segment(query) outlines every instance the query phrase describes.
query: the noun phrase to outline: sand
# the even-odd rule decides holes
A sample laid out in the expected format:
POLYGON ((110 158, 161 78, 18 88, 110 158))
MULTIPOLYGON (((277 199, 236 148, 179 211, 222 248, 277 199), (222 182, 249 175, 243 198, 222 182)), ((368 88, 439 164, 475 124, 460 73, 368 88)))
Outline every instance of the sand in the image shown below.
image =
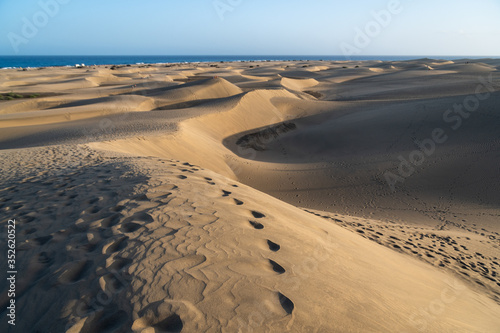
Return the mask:
POLYGON ((0 71, 0 92, 39 96, 0 102, 1 222, 17 219, 16 327, 7 324, 7 280, 0 281, 2 314, 1 332, 496 332, 500 327, 500 199, 500 131, 497 105, 500 97, 500 61, 492 59, 452 61, 424 59, 401 62, 345 62, 317 61, 111 66, 0 71))

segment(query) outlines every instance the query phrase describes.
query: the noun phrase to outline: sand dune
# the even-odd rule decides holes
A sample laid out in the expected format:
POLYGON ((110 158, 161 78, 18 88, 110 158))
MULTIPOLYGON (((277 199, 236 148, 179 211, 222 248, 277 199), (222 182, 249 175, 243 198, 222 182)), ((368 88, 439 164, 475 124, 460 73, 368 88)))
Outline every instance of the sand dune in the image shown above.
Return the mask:
POLYGON ((490 72, 498 70, 493 66, 478 62, 474 63, 470 63, 462 64, 452 64, 442 65, 441 68, 444 69, 449 70, 453 70, 459 72, 471 72, 473 73, 490 72))
POLYGON ((233 96, 242 93, 241 89, 222 78, 210 78, 212 79, 207 79, 184 84, 180 86, 176 86, 166 90, 160 90, 152 96, 161 101, 165 101, 166 104, 175 104, 177 103, 195 100, 223 98, 233 96))
POLYGON ((313 87, 319 84, 319 82, 314 79, 301 79, 301 80, 286 78, 286 77, 281 80, 281 85, 288 89, 293 90, 301 91, 307 88, 313 87))
POLYGON ((55 109, 51 109, 22 112, 18 112, 11 114, 4 115, 0 124, 0 128, 9 127, 27 126, 31 125, 50 124, 95 117, 117 113, 121 113, 133 111, 149 111, 156 108, 155 100, 142 96, 113 96, 90 100, 85 100, 81 102, 76 102, 70 103, 70 106, 61 105, 55 109))
MULTIPOLYGON (((92 143, 98 148, 112 151, 127 152, 145 156, 151 155, 156 156, 171 156, 177 158, 183 156, 193 163, 206 165, 209 169, 231 178, 236 179, 232 166, 228 159, 230 151, 222 143, 223 139, 239 132, 264 126, 271 122, 282 122, 286 117, 274 107, 270 100, 279 97, 297 99, 294 95, 284 90, 259 90, 216 103, 204 108, 206 115, 187 120, 181 123, 178 131, 168 136, 157 136, 144 139, 140 137, 135 137, 110 142, 92 143), (221 113, 217 111, 222 109, 231 110, 221 113)), ((231 156, 232 160, 237 157, 231 156)))
MULTIPOLYGON (((53 171, 56 166, 64 170, 59 174, 26 174, 16 189, 7 186, 5 190, 14 200, 2 204, 5 209, 28 212, 19 219, 27 240, 18 243, 27 260, 21 263, 28 273, 19 283, 20 293, 31 296, 20 299, 19 308, 41 319, 37 324, 47 330, 59 331, 69 327, 70 332, 132 329, 137 332, 151 327, 166 331, 218 331, 221 326, 226 330, 285 331, 319 331, 346 332, 362 327, 374 331, 416 329, 411 325, 427 325, 436 331, 492 331, 497 325, 500 312, 494 302, 474 291, 459 280, 448 276, 418 261, 377 245, 320 218, 189 163, 155 158, 127 158, 94 152, 90 150, 55 146, 48 155, 45 148, 17 152, 17 157, 7 168, 18 168, 27 157, 41 169, 53 171), (436 321, 425 322, 418 311, 432 307, 433 302, 443 302, 446 308, 436 321), (15 194, 29 189, 44 197, 58 197, 48 208, 43 202, 30 202, 15 194), (41 307, 35 308, 31 298, 53 303, 48 311, 41 307), (59 218, 54 221, 50 215, 55 213, 59 218), (55 316, 64 320, 53 322, 55 316), (384 321, 373 320, 384 316, 384 321)), ((20 329, 29 330, 34 323, 24 320, 20 329)))
MULTIPOLYGON (((45 93, 37 98, 0 101, 0 154, 2 162, 0 206, 4 222, 15 217, 17 223, 17 263, 20 272, 17 283, 18 332, 320 332, 496 332, 500 326, 500 307, 499 144, 498 103, 500 86, 497 60, 453 61, 423 59, 406 62, 272 62, 129 66, 2 71, 0 92, 45 93), (402 170, 400 157, 409 160, 420 152, 426 161, 402 170), (388 171, 400 178, 392 190, 386 178, 388 171), (437 128, 447 139, 429 144, 437 128)), ((4 310, 8 300, 3 292, 0 301, 4 310)), ((13 330, 2 320, 0 331, 13 330)), ((5 279, 0 285, 2 292, 8 288, 5 279)))

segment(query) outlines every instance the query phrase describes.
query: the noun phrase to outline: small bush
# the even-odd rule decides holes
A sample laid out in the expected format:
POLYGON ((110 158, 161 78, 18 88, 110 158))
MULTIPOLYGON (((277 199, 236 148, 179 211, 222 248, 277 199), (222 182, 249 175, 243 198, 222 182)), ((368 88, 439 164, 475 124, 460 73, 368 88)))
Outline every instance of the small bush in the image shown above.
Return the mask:
POLYGON ((14 98, 23 98, 23 97, 22 95, 10 92, 10 93, 7 94, 7 96, 14 98))
POLYGON ((10 100, 26 98, 36 98, 40 97, 40 94, 22 95, 17 93, 11 92, 4 94, 0 94, 0 100, 10 100))

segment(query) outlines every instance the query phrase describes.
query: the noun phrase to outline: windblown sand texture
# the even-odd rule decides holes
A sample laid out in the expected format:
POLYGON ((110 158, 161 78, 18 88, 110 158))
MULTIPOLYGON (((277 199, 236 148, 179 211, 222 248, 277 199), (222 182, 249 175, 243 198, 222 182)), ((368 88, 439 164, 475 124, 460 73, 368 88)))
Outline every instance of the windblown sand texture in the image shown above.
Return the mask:
POLYGON ((333 62, 329 61, 259 62, 50 68, 0 71, 0 94, 14 92, 28 98, 0 101, 1 223, 17 219, 17 326, 11 327, 5 319, 7 280, 1 279, 2 332, 476 332, 500 332, 500 60, 420 60, 400 62, 333 62), (419 143, 432 138, 436 128, 447 138, 427 154, 419 143), (425 158, 402 177, 399 157, 408 160, 418 152, 425 158), (393 190, 386 180, 387 171, 400 177, 393 190), (471 113, 475 95, 478 103, 471 113))

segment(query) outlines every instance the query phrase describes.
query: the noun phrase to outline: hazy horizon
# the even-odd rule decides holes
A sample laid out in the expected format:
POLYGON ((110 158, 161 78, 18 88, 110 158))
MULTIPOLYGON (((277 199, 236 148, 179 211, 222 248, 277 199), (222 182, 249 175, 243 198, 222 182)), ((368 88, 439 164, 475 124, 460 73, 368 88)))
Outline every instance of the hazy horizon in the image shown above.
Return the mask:
MULTIPOLYGON (((0 54, 0 57, 45 57, 43 56, 62 57, 82 56, 91 57, 142 57, 140 56, 149 57, 185 57, 214 57, 218 56, 225 57, 251 56, 252 57, 264 56, 276 57, 283 56, 290 57, 294 56, 299 57, 342 57, 342 54, 203 54, 198 54, 0 54)), ((479 59, 482 58, 500 58, 500 55, 481 55, 479 54, 475 55, 445 54, 367 54, 365 55, 355 55, 352 57, 406 57, 450 57, 457 58, 459 57, 464 59, 471 58, 479 59)))

